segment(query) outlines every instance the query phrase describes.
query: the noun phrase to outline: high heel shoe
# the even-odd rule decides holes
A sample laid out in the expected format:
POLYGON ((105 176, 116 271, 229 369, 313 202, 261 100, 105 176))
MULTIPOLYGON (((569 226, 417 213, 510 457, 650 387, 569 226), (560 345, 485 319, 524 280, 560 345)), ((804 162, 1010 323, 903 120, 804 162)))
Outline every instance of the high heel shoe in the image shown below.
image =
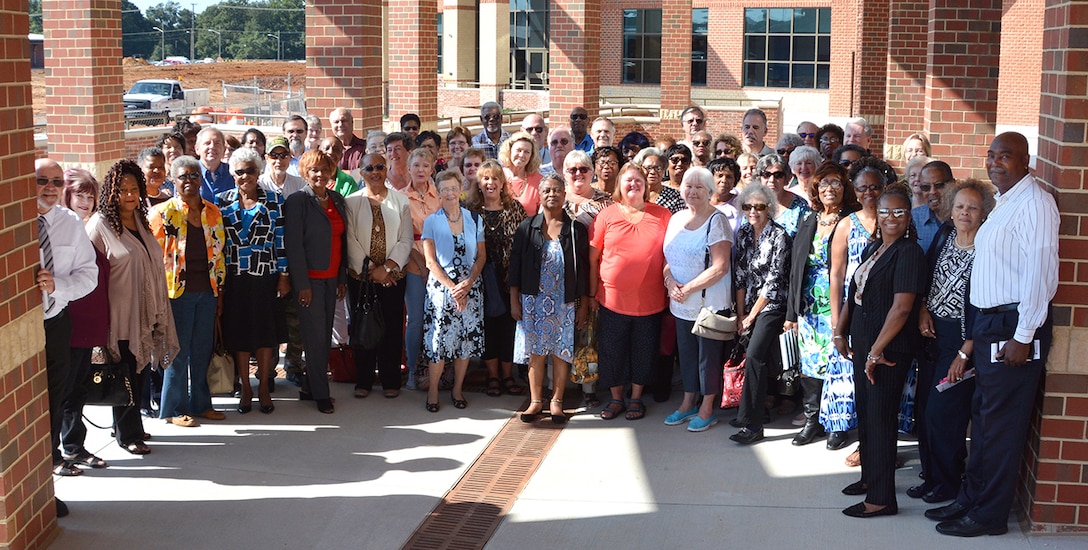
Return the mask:
MULTIPOLYGON (((536 421, 540 417, 541 411, 534 413, 523 412, 519 416, 520 420, 525 423, 530 423, 536 421)), ((530 407, 537 404, 541 404, 543 402, 540 400, 531 400, 530 407)))
POLYGON ((252 410, 252 406, 251 404, 247 405, 243 405, 239 404, 236 410, 240 414, 247 414, 251 412, 252 410))
POLYGON ((268 405, 260 405, 259 407, 259 411, 264 414, 271 414, 275 409, 275 408, 274 404, 270 404, 268 405))
POLYGON ((560 412, 559 414, 551 413, 551 420, 554 424, 559 425, 565 424, 568 420, 568 418, 562 409, 562 399, 552 399, 550 404, 559 404, 560 412))
POLYGON ((453 396, 453 392, 451 390, 451 399, 454 407, 458 409, 463 409, 467 408, 468 404, 467 400, 463 399, 458 399, 453 396))
POLYGON ((326 414, 331 414, 334 412, 334 408, 331 399, 315 399, 316 406, 319 412, 326 414))

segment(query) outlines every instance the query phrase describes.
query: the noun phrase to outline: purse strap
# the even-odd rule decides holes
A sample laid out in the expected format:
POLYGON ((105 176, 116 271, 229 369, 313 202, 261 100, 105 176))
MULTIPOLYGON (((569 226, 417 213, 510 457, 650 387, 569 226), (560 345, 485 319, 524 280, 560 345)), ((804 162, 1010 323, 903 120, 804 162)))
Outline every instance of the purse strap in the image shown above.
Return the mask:
POLYGON ((370 256, 365 256, 360 277, 363 283, 360 286, 360 292, 358 293, 357 300, 354 306, 354 311, 362 311, 364 304, 369 309, 371 301, 365 298, 371 294, 374 283, 369 276, 369 265, 371 262, 370 256))
MULTIPOLYGON (((716 207, 708 218, 707 222, 706 241, 707 241, 704 262, 704 272, 710 265, 711 257, 709 247, 709 235, 711 228, 711 223, 715 216, 720 215, 716 207)), ((705 305, 706 287, 701 292, 701 305, 705 305)))

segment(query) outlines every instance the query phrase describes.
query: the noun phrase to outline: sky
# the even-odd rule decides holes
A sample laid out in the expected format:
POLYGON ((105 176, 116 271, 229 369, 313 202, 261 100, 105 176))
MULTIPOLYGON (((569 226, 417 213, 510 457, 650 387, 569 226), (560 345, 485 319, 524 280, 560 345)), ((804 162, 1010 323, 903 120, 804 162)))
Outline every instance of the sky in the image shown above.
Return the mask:
MULTIPOLYGON (((193 3, 196 6, 195 11, 198 15, 207 7, 211 5, 217 4, 222 0, 173 0, 178 2, 183 8, 193 9, 193 3)), ((129 0, 144 12, 149 8, 166 2, 167 0, 129 0)))

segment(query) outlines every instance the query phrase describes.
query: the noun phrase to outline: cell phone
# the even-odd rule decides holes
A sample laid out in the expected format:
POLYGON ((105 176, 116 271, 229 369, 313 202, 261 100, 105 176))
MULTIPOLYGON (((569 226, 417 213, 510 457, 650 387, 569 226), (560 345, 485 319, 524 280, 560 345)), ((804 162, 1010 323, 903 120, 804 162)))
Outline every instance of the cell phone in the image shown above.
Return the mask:
MULTIPOLYGON (((1003 360, 997 358, 998 352, 1005 346, 1008 341, 1000 341, 996 343, 991 343, 991 353, 990 357, 991 363, 1003 363, 1003 360)), ((1028 360, 1039 360, 1041 357, 1040 348, 1040 340, 1036 339, 1031 342, 1032 348, 1032 355, 1028 360)))

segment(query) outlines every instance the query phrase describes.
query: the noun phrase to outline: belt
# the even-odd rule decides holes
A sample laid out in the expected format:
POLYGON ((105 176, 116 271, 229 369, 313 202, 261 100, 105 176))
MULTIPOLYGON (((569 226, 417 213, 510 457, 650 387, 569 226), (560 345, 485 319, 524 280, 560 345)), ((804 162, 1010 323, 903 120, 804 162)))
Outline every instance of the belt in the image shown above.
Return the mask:
POLYGON ((990 308, 980 308, 979 311, 984 314, 993 314, 1005 312, 1015 311, 1018 309, 1019 303, 1011 303, 990 308))

